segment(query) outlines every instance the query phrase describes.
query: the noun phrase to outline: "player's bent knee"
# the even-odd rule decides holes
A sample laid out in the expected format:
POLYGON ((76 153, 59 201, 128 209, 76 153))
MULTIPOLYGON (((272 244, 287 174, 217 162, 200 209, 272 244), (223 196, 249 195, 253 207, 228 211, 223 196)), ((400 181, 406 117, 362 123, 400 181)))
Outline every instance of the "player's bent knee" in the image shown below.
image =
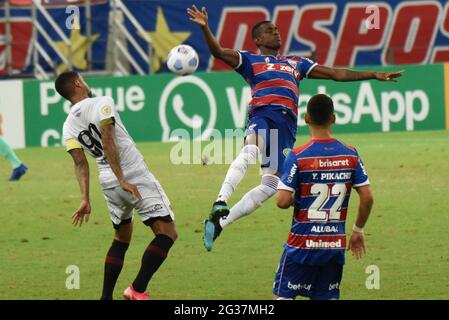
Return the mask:
POLYGON ((132 236, 132 232, 120 232, 116 231, 115 234, 114 239, 123 243, 128 243, 128 245, 131 241, 132 236))
POLYGON ((260 168, 262 169, 262 173, 265 175, 266 174, 274 175, 278 177, 280 177, 280 172, 275 169, 273 169, 269 167, 262 167, 264 168, 260 168))
POLYGON ((174 241, 176 241, 178 237, 178 235, 175 228, 174 229, 174 225, 170 226, 166 226, 159 228, 154 228, 153 231, 155 235, 165 235, 172 239, 174 241))
POLYGON ((241 150, 239 154, 236 158, 231 164, 231 168, 244 172, 248 169, 248 166, 252 164, 256 164, 260 152, 259 148, 255 145, 245 145, 241 150))
POLYGON ((114 240, 116 240, 122 243, 130 244, 131 240, 131 237, 121 237, 116 235, 114 238, 114 240))
POLYGON ((169 237, 175 242, 178 236, 178 235, 176 231, 175 225, 173 221, 170 216, 165 216, 163 217, 159 217, 151 218, 145 221, 143 221, 144 224, 150 227, 155 235, 163 234, 169 237))
POLYGON ((115 230, 115 234, 114 239, 124 243, 130 243, 132 236, 132 218, 124 220, 119 224, 114 224, 113 222, 113 226, 115 230))
POLYGON ((253 133, 248 135, 247 135, 244 140, 245 147, 247 145, 256 145, 260 148, 262 148, 265 142, 264 137, 255 133, 253 133))
POLYGON ((178 237, 177 231, 176 230, 174 226, 174 224, 171 225, 173 226, 166 229, 162 232, 159 234, 163 234, 167 236, 173 240, 174 241, 176 241, 178 237))
POLYGON ((241 150, 241 154, 245 154, 251 157, 252 158, 257 158, 260 152, 260 150, 258 146, 256 145, 252 145, 252 144, 250 145, 245 145, 241 150))

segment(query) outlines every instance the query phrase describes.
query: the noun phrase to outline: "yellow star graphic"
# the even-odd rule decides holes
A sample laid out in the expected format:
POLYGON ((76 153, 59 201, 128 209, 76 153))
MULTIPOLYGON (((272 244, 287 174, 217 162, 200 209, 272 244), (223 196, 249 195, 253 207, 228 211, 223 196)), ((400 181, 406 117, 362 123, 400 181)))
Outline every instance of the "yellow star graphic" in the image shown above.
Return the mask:
POLYGON ((159 70, 164 62, 166 61, 168 54, 172 48, 178 45, 183 43, 186 39, 190 37, 191 32, 174 32, 170 31, 169 27, 165 19, 162 9, 158 7, 156 27, 156 31, 145 32, 149 36, 152 41, 153 52, 152 69, 155 71, 159 70))
MULTIPOLYGON (((99 34, 89 36, 85 36, 81 35, 79 27, 77 29, 76 27, 72 29, 69 40, 72 47, 72 65, 77 68, 81 70, 87 69, 86 55, 88 48, 92 43, 96 41, 99 36, 99 34)), ((64 56, 69 60, 69 46, 63 41, 59 41, 55 43, 57 47, 64 56)), ((68 69, 68 67, 65 63, 61 63, 63 64, 58 65, 58 72, 62 72, 68 69)))

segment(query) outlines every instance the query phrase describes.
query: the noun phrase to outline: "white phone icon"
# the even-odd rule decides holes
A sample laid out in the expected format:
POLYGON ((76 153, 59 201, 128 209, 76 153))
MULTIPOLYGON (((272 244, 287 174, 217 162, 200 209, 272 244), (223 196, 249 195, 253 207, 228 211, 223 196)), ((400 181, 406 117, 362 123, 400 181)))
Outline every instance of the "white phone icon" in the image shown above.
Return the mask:
POLYGON ((175 112, 177 116, 185 125, 194 129, 200 129, 204 121, 202 117, 197 114, 195 114, 191 117, 185 114, 184 109, 183 111, 184 103, 183 99, 180 94, 176 94, 173 99, 173 107, 175 112))

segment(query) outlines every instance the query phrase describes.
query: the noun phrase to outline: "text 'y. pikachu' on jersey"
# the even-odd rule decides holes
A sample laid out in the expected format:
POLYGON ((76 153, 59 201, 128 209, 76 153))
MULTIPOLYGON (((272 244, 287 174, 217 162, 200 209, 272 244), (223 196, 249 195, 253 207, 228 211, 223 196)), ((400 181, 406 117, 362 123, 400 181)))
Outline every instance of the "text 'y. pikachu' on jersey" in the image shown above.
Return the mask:
POLYGON ((325 139, 321 140, 313 139, 306 144, 291 151, 284 163, 284 169, 278 189, 295 192, 294 201, 294 211, 290 233, 285 246, 289 256, 299 263, 311 265, 323 265, 330 261, 334 261, 340 264, 344 264, 344 259, 346 243, 345 224, 350 196, 352 188, 368 185, 369 180, 362 162, 355 148, 346 145, 335 139, 325 139))
POLYGON ((128 179, 139 174, 146 169, 143 157, 136 147, 135 143, 125 128, 115 107, 114 101, 111 97, 103 96, 104 97, 87 98, 77 103, 72 106, 63 127, 63 140, 67 150, 68 151, 75 148, 82 148, 88 153, 96 159, 99 169, 99 174, 100 182, 105 189, 114 187, 119 185, 118 181, 105 157, 101 137, 101 125, 114 124, 115 128, 115 140, 119 153, 121 167, 125 177, 128 179))
POLYGON ((256 111, 259 106, 269 106, 275 109, 289 109, 296 117, 298 113, 299 95, 299 84, 301 80, 307 76, 317 63, 305 57, 295 56, 276 56, 255 54, 247 51, 238 51, 240 58, 239 65, 234 69, 247 81, 251 88, 252 99, 249 105, 250 112, 256 111))

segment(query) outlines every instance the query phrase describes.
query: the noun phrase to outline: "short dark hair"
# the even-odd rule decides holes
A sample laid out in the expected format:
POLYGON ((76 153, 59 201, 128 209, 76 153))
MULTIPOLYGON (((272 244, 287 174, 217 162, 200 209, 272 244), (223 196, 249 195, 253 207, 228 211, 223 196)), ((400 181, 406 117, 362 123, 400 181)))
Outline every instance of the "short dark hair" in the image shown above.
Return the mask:
POLYGON ((328 123, 331 119, 331 118, 334 113, 334 107, 332 99, 328 96, 324 94, 317 94, 312 97, 308 102, 307 107, 307 112, 313 124, 320 125, 324 125, 328 123))
POLYGON ((72 97, 73 93, 74 86, 73 83, 79 76, 78 72, 72 71, 65 71, 59 75, 55 81, 55 88, 58 93, 63 97, 68 100, 72 97))
POLYGON ((272 22, 267 20, 265 21, 261 21, 257 23, 253 26, 251 34, 253 39, 257 38, 259 36, 261 27, 266 24, 270 24, 272 22))

